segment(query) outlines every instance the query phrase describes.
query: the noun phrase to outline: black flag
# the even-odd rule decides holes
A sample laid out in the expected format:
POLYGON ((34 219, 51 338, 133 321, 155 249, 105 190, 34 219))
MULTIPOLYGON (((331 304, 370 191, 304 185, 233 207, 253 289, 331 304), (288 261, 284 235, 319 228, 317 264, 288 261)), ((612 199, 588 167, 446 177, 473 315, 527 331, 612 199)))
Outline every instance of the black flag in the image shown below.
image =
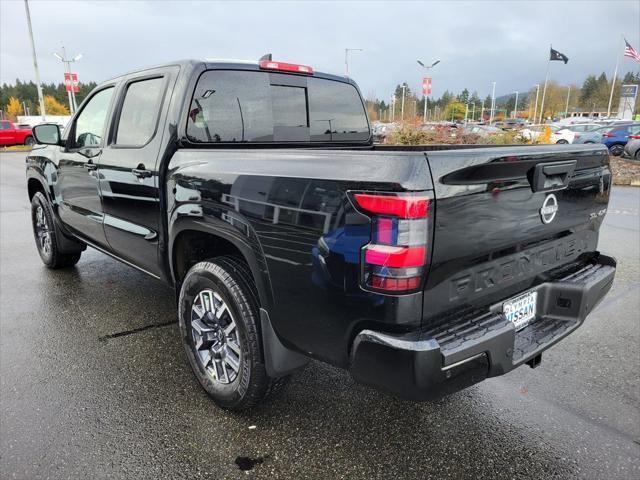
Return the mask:
POLYGON ((550 61, 562 61, 566 64, 567 63, 569 59, 567 56, 560 52, 551 48, 550 53, 550 61))

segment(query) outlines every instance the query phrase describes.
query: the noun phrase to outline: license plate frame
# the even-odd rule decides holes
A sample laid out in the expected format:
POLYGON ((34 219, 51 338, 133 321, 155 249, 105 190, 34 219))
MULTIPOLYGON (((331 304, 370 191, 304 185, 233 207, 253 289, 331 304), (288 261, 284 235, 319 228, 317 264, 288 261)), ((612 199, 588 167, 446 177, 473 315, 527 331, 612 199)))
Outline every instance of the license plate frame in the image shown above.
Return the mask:
POLYGON ((530 290, 519 295, 511 298, 503 302, 502 307, 502 311, 508 321, 513 322, 516 331, 521 330, 536 320, 537 310, 537 302, 538 292, 534 290, 530 290))

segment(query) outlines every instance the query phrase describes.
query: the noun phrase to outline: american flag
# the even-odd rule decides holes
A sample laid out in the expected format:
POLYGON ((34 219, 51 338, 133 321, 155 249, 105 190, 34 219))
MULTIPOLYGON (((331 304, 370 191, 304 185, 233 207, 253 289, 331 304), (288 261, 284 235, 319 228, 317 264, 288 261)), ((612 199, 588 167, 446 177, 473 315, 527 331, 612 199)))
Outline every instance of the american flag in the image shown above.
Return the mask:
POLYGON ((632 58, 639 62, 640 62, 640 53, 637 52, 629 43, 625 38, 625 43, 624 56, 632 58))

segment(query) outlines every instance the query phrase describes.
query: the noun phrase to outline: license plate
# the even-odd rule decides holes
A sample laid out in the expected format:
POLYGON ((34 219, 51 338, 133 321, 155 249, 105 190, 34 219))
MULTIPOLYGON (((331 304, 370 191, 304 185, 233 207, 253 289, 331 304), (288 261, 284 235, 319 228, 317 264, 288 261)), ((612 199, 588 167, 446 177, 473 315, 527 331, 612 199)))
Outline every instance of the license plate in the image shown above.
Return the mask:
POLYGON ((534 320, 536 316, 537 292, 528 292, 524 294, 504 302, 503 307, 503 312, 506 318, 514 324, 516 330, 522 329, 534 320))

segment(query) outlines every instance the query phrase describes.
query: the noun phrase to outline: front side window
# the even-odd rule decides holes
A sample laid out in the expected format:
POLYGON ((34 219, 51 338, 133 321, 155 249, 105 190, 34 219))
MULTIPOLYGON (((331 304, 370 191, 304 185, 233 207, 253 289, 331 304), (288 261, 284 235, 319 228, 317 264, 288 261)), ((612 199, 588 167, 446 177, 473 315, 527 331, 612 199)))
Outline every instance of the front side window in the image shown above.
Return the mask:
POLYGON ((191 141, 206 143, 229 142, 330 142, 365 141, 369 139, 369 127, 364 107, 357 89, 352 85, 343 82, 311 77, 290 76, 265 72, 243 71, 216 71, 204 72, 196 86, 187 121, 187 136, 191 141))
POLYGON ((117 129, 115 143, 121 145, 140 147, 149 142, 155 133, 164 89, 164 78, 153 78, 132 83, 128 86, 121 111, 117 129))
POLYGON ((113 92, 113 87, 109 87, 97 93, 91 98, 78 117, 76 121, 73 140, 73 147, 78 148, 95 147, 101 144, 108 112, 113 92))

